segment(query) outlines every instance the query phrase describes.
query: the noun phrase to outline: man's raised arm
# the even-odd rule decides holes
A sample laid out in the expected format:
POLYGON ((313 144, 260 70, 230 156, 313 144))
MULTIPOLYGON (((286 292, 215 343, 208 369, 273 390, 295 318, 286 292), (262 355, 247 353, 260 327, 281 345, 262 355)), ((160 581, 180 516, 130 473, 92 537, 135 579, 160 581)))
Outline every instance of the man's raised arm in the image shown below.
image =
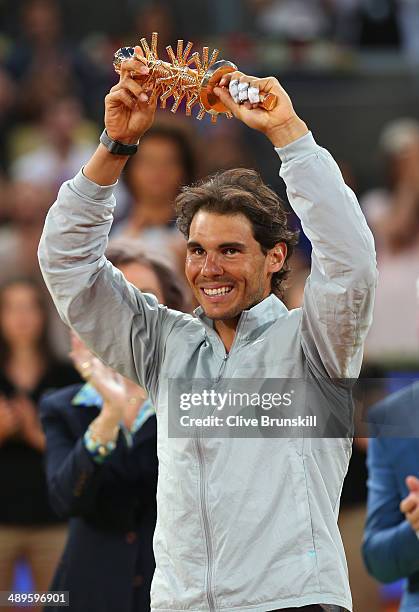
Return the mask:
POLYGON ((373 238, 354 194, 344 183, 340 170, 330 154, 315 142, 305 123, 295 113, 290 98, 274 77, 260 79, 235 72, 225 76, 214 91, 235 116, 251 127, 262 132, 270 139, 282 161, 281 176, 286 184, 289 201, 301 221, 303 229, 313 246, 311 272, 305 287, 301 333, 303 350, 316 375, 334 378, 352 378, 358 376, 362 361, 363 345, 371 322, 377 273, 373 238), (238 103, 234 99, 233 81, 237 84, 238 97, 245 84, 262 94, 275 94, 278 102, 273 110, 267 111, 250 102, 238 103))
POLYGON ((111 153, 102 143, 83 170, 73 179, 65 183, 60 189, 57 200, 48 213, 39 249, 39 262, 46 283, 61 317, 74 328, 87 345, 109 365, 148 388, 158 365, 164 336, 171 324, 167 309, 159 306, 154 298, 142 294, 124 279, 123 275, 107 261, 104 255, 112 222, 115 202, 113 188, 128 158, 123 147, 135 145, 153 121, 156 105, 155 100, 149 100, 141 86, 141 78, 148 73, 148 68, 138 59, 124 61, 119 82, 105 98, 105 124, 108 137, 117 142, 118 154, 111 153))

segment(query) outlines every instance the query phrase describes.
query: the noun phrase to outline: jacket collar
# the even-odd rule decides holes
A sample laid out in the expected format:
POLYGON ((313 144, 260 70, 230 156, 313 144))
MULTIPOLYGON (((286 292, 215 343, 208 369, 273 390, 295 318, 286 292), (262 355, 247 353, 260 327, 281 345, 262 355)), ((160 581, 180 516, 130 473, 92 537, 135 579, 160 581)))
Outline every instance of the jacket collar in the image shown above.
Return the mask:
MULTIPOLYGON (((288 310, 282 301, 272 293, 269 296, 248 310, 244 310, 241 314, 239 320, 236 333, 239 337, 247 340, 261 332, 268 327, 274 322, 288 314, 288 310)), ((203 324, 206 329, 214 333, 214 321, 205 315, 203 309, 200 305, 194 312, 196 316, 203 324)))

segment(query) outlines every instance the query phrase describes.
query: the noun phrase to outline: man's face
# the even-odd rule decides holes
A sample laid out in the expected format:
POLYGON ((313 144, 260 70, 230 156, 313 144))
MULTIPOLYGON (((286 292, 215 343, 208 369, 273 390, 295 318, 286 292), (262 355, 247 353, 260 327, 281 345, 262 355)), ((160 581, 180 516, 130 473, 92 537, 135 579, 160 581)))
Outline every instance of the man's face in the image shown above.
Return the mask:
POLYGON ((190 228, 185 269, 186 276, 196 298, 208 317, 215 320, 230 320, 239 317, 240 313, 261 301, 270 294, 271 280, 272 274, 281 269, 286 255, 286 244, 280 243, 264 256, 259 243, 253 238, 251 222, 242 214, 224 215, 201 210, 194 215, 190 228))

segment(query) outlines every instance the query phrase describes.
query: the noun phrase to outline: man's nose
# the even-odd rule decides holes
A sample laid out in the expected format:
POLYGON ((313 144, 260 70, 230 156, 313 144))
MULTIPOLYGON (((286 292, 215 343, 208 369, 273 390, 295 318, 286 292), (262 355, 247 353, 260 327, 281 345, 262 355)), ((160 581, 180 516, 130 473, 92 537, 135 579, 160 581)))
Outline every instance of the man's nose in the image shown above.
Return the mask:
POLYGON ((203 276, 210 277, 218 276, 223 274, 223 267, 222 267, 219 259, 218 254, 213 254, 207 253, 207 254, 203 263, 201 273, 203 276))

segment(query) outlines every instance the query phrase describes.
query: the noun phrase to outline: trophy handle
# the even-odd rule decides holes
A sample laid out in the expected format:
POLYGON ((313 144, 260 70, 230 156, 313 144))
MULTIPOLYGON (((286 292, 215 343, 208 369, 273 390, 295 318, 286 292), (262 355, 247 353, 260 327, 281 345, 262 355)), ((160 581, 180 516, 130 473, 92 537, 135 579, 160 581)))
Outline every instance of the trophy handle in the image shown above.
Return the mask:
MULTIPOLYGON (((224 104, 211 92, 225 74, 238 70, 237 66, 232 62, 225 60, 219 60, 212 65, 205 73, 200 84, 200 100, 206 111, 212 114, 224 113, 229 111, 224 104)), ((273 109, 277 103, 277 95, 270 93, 268 94, 261 94, 259 106, 269 111, 273 109)))

